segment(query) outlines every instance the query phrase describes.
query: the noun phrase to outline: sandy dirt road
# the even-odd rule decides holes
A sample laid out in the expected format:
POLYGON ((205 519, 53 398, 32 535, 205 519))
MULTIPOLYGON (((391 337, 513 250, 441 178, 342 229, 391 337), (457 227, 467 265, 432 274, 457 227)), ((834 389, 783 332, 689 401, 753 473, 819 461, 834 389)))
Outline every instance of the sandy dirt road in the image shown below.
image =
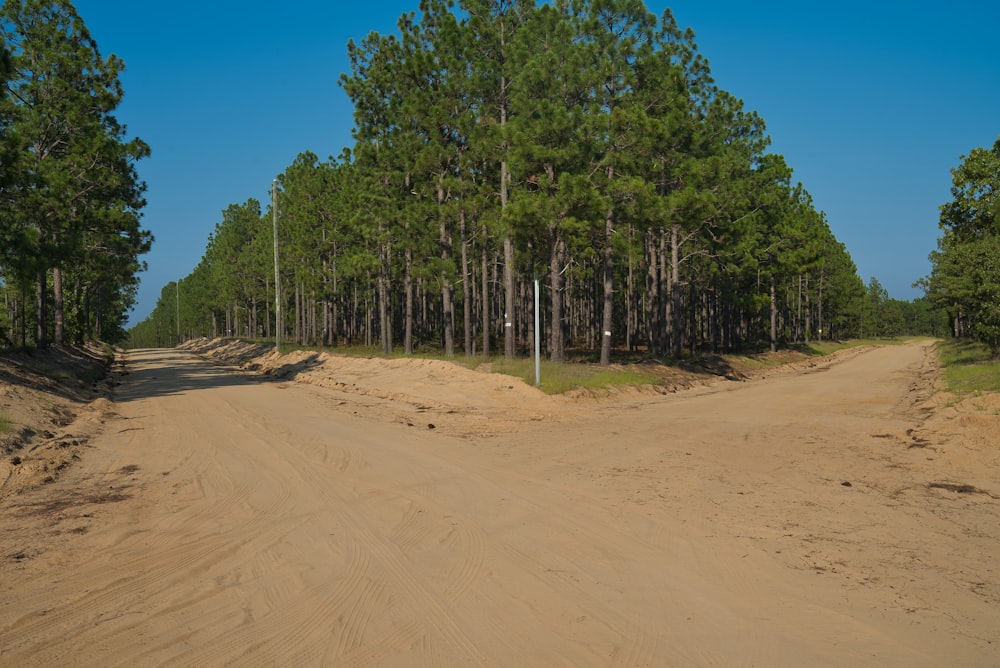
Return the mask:
POLYGON ((416 365, 370 370, 387 391, 364 390, 364 361, 326 362, 325 378, 354 378, 352 382, 302 383, 238 373, 181 351, 133 351, 111 416, 83 459, 56 482, 18 497, 0 511, 0 666, 1000 666, 1000 470, 994 444, 997 410, 959 413, 931 404, 932 357, 926 344, 869 349, 801 372, 659 396, 637 394, 610 400, 560 400, 501 383, 498 376, 416 365))

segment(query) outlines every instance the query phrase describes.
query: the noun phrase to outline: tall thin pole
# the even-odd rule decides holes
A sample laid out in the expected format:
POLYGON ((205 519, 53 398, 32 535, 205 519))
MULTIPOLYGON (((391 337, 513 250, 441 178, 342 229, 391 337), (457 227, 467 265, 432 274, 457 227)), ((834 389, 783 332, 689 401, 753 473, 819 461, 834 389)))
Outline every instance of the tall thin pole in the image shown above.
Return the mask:
POLYGON ((276 315, 275 330, 275 348, 280 351, 280 344, 282 319, 281 312, 281 294, 279 270, 278 220, 277 195, 277 181, 275 178, 272 183, 273 238, 274 270, 275 298, 275 311, 276 315))
POLYGON ((183 342, 182 339, 180 322, 179 293, 179 278, 175 284, 175 300, 176 312, 177 328, 177 332, 178 346, 183 342))
POLYGON ((535 364, 535 383, 536 387, 540 387, 540 332, 541 328, 540 323, 539 290, 539 280, 535 277, 534 282, 534 342, 535 364))

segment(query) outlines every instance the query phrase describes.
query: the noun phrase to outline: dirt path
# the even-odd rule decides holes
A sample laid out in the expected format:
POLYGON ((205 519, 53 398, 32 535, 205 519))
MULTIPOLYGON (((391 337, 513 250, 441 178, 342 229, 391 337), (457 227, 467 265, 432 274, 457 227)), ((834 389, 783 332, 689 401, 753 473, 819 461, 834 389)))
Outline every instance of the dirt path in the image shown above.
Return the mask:
POLYGON ((388 371, 373 360, 365 390, 363 369, 324 364, 331 382, 296 383, 238 374, 179 351, 134 351, 127 356, 130 372, 116 394, 115 414, 78 465, 55 483, 18 497, 0 511, 0 665, 315 666, 995 666, 1000 661, 1000 466, 991 443, 998 412, 930 412, 932 370, 926 345, 878 348, 800 373, 709 387, 665 397, 637 395, 613 401, 561 401, 448 366, 403 365, 388 371), (385 391, 369 389, 378 377, 385 391))

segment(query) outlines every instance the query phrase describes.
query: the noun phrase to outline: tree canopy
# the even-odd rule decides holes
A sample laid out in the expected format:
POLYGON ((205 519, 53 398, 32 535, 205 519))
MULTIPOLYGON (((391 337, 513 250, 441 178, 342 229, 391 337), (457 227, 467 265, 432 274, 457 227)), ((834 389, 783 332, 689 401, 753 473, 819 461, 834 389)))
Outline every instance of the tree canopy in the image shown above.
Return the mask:
MULTIPOLYGON (((346 46, 351 68, 339 80, 355 107, 354 146, 325 161, 305 151, 278 177, 282 300, 281 338, 305 344, 377 344, 382 350, 431 348, 472 355, 501 349, 507 357, 528 351, 536 326, 543 332, 547 355, 561 361, 569 350, 593 350, 606 365, 613 349, 679 356, 694 350, 726 350, 854 334, 866 291, 849 255, 781 155, 771 154, 764 120, 734 95, 718 87, 691 30, 679 27, 669 10, 657 18, 640 0, 579 0, 537 4, 529 0, 424 0, 417 11, 400 16, 396 34, 371 34, 346 46), (542 322, 533 322, 532 294, 535 278, 541 286, 542 322)), ((150 317, 132 331, 135 345, 161 345, 173 336, 271 335, 274 276, 267 251, 272 241, 269 212, 249 202, 225 210, 195 271, 165 292, 150 317)))
POLYGON ((0 102, 0 130, 2 136, 0 192, 4 207, 0 211, 0 274, 3 297, 1 333, 8 343, 38 346, 97 338, 114 341, 124 335, 125 316, 134 299, 141 254, 148 251, 152 236, 138 225, 145 187, 136 174, 135 163, 150 153, 146 143, 130 137, 113 114, 124 94, 118 78, 125 65, 115 56, 103 57, 73 5, 66 0, 6 0, 0 7, 0 29, 4 47, 0 75, 4 85, 0 102))
POLYGON ((1000 356, 1000 137, 991 148, 977 148, 961 158, 961 164, 952 171, 952 200, 941 206, 940 227, 942 231, 937 250, 931 253, 932 273, 923 283, 931 301, 948 313, 954 336, 972 338, 989 345, 994 356, 1000 356))

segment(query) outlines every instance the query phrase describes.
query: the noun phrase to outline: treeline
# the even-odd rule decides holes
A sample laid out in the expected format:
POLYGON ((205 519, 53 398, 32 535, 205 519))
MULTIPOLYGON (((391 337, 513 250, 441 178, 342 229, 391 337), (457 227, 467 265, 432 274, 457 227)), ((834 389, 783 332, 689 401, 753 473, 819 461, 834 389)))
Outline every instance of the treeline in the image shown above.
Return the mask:
POLYGON ((148 251, 152 236, 138 225, 144 187, 136 175, 134 164, 150 152, 142 140, 126 138, 126 128, 112 115, 123 95, 118 76, 125 66, 116 56, 104 57, 71 3, 64 0, 6 0, 0 9, 0 187, 0 345, 42 346, 95 339, 122 340, 127 312, 134 300, 141 255, 148 251))
POLYGON ((859 304, 858 325, 857 338, 866 339, 894 338, 901 336, 930 336, 943 338, 949 336, 949 324, 947 314, 926 296, 910 301, 906 301, 890 298, 886 289, 873 276, 866 287, 864 295, 859 304))
POLYGON ((941 206, 940 227, 943 233, 938 242, 938 249, 930 255, 932 272, 922 285, 932 302, 947 312, 953 336, 977 340, 989 346, 994 357, 1000 357, 1000 138, 990 148, 977 148, 971 151, 952 172, 952 201, 941 206))
POLYGON ((562 360, 568 347, 594 349, 607 364, 613 347, 678 357, 690 350, 727 350, 864 333, 867 290, 849 255, 781 156, 771 153, 763 119, 716 85, 690 30, 681 30, 668 10, 658 19, 639 0, 585 0, 539 4, 529 0, 461 0, 454 11, 444 2, 428 0, 398 21, 398 35, 372 34, 347 46, 352 68, 340 80, 355 106, 354 147, 326 161, 304 152, 277 179, 281 292, 275 300, 272 229, 275 211, 254 200, 229 206, 209 239, 204 258, 190 276, 166 287, 152 315, 131 331, 134 346, 163 345, 194 336, 274 337, 275 305, 281 305, 281 338, 304 344, 366 344, 411 352, 419 347, 512 356, 529 349, 532 341, 534 279, 541 285, 543 346, 552 360, 562 360))

